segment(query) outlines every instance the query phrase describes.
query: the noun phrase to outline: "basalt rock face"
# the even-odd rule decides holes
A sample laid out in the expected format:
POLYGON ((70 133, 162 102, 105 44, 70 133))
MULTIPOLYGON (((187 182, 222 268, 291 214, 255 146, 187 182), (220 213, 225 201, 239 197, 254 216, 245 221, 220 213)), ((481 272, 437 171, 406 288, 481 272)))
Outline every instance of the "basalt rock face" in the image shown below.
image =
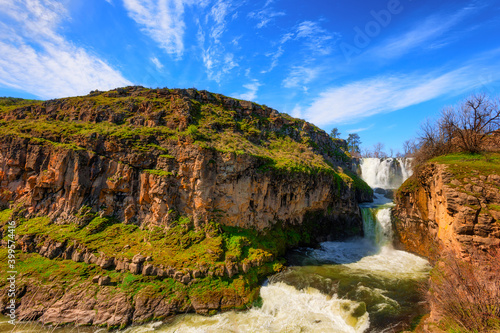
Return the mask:
MULTIPOLYGON (((6 236, 6 219, 15 220, 17 249, 24 264, 19 267, 17 303, 19 319, 37 319, 46 323, 69 323, 120 326, 191 311, 208 314, 233 308, 243 308, 258 296, 259 280, 282 269, 282 256, 287 247, 362 234, 362 223, 358 202, 372 200, 372 190, 350 170, 352 163, 343 140, 335 140, 313 125, 267 107, 197 90, 146 89, 141 87, 128 87, 106 92, 93 92, 88 96, 4 106, 0 98, 0 209, 10 208, 8 218, 0 217, 0 235, 6 236), (61 276, 40 273, 48 269, 61 276)), ((1 288, 0 308, 4 313, 7 302, 6 288, 1 288)), ((7 256, 5 239, 0 242, 0 257, 7 256)))
MULTIPOLYGON (((2 203, 5 207, 10 200, 25 205, 28 215, 47 215, 57 223, 74 219, 77 212, 84 204, 106 215, 112 215, 127 223, 168 226, 170 220, 178 214, 192 216, 196 224, 204 223, 220 214, 219 221, 227 225, 249 228, 265 229, 278 220, 300 224, 306 212, 331 208, 337 216, 357 214, 356 190, 345 187, 339 192, 337 185, 328 175, 280 174, 258 170, 264 163, 257 157, 216 152, 187 144, 178 146, 168 146, 169 151, 175 158, 158 157, 153 161, 138 162, 152 164, 161 170, 166 170, 165 175, 138 168, 133 165, 89 151, 66 149, 32 143, 29 139, 8 137, 0 141, 0 190, 3 194, 2 203)), ((112 156, 114 152, 105 152, 112 156)))
MULTIPOLYGON (((193 135, 166 137, 165 132, 172 136, 188 127, 200 113, 200 109, 207 105, 230 110, 232 118, 248 121, 263 118, 267 122, 255 131, 273 133, 310 143, 307 153, 315 155, 330 165, 349 169, 350 161, 341 150, 345 145, 344 140, 335 142, 322 131, 304 121, 282 116, 275 110, 252 103, 194 90, 153 90, 130 88, 105 93, 106 98, 119 101, 111 106, 98 104, 92 100, 56 100, 3 113, 0 117, 6 123, 19 121, 19 126, 0 138, 0 204, 5 206, 10 202, 22 203, 26 207, 28 215, 49 215, 55 222, 71 220, 83 204, 105 215, 112 215, 127 223, 167 225, 175 214, 191 216, 198 225, 217 217, 223 224, 242 227, 264 229, 277 220, 300 224, 306 212, 331 208, 339 216, 345 214, 357 214, 357 201, 370 200, 370 193, 347 186, 340 180, 336 183, 329 176, 287 172, 265 172, 269 159, 256 153, 245 154, 245 147, 235 153, 225 151, 212 142, 204 145, 193 144, 199 135, 195 127, 193 135), (86 133, 73 127, 66 131, 75 133, 68 137, 65 132, 32 125, 38 118, 55 126, 69 123, 78 127, 80 123, 130 129, 130 133, 120 136, 105 130, 99 132, 96 126, 89 126, 86 133), (165 104, 154 104, 160 98, 165 104)), ((204 126, 203 130, 226 134, 215 119, 204 126)), ((247 135, 249 144, 259 139, 258 135, 231 129, 232 133, 247 135)), ((237 122, 227 126, 240 126, 237 122)))
POLYGON ((423 167, 402 186, 396 196, 396 206, 393 211, 395 232, 399 242, 406 250, 425 256, 431 259, 438 259, 442 253, 450 251, 461 255, 463 259, 469 260, 473 258, 474 254, 500 245, 500 213, 498 209, 500 202, 500 176, 496 174, 483 175, 478 173, 472 174, 467 178, 459 179, 449 172, 447 166, 439 163, 429 163, 423 167))

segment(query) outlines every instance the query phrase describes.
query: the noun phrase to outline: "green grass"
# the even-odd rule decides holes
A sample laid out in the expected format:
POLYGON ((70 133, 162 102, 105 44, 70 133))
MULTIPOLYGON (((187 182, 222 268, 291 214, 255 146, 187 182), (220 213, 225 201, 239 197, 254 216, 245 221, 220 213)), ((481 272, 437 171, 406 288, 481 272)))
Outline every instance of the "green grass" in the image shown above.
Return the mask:
POLYGON ((500 211, 500 205, 494 204, 488 204, 488 209, 498 211, 500 211))
POLYGON ((151 169, 145 169, 144 171, 150 174, 152 174, 163 177, 168 177, 173 175, 173 173, 168 171, 163 170, 151 169))
MULTIPOLYGON (((211 271, 224 270, 225 261, 230 260, 249 263, 259 261, 260 267, 253 267, 246 273, 241 272, 229 279, 228 275, 199 278, 195 284, 184 285, 170 278, 163 279, 155 276, 134 275, 130 273, 105 270, 96 265, 57 259, 50 260, 35 253, 17 252, 18 271, 20 276, 20 283, 33 279, 45 284, 55 284, 60 288, 72 288, 89 280, 95 275, 108 275, 116 285, 111 287, 115 292, 122 291, 134 297, 141 295, 166 298, 170 300, 181 299, 186 300, 187 295, 194 295, 206 300, 219 297, 242 297, 245 304, 250 304, 258 298, 258 288, 264 277, 282 270, 284 261, 281 257, 284 253, 287 246, 296 245, 304 239, 304 235, 285 229, 278 225, 271 229, 260 233, 254 230, 222 226, 214 222, 208 223, 203 229, 195 229, 189 218, 182 217, 173 222, 170 229, 166 230, 158 227, 142 230, 134 225, 126 225, 112 218, 95 216, 87 225, 70 224, 58 225, 51 223, 48 217, 39 217, 26 220, 18 219, 18 226, 16 232, 19 236, 28 235, 38 235, 62 242, 77 242, 96 254, 102 253, 107 256, 130 259, 137 253, 147 254, 152 257, 152 264, 170 266, 178 270, 206 267, 211 271)), ((10 210, 0 211, 0 217, 4 219, 12 214, 10 210)), ((8 251, 4 248, 0 248, 0 260, 5 259, 8 251)), ((2 271, 0 277, 5 282, 6 273, 2 271)))
MULTIPOLYGON (((27 220, 19 219, 16 232, 19 236, 28 235, 38 235, 62 242, 76 242, 84 246, 97 255, 101 253, 107 256, 131 259, 137 252, 152 256, 152 265, 174 266, 177 270, 188 269, 198 269, 201 265, 212 271, 224 270, 225 261, 230 260, 249 263, 258 261, 261 266, 252 268, 246 273, 241 272, 231 278, 227 277, 209 276, 198 279, 195 284, 184 285, 170 278, 163 279, 155 276, 134 275, 130 273, 105 270, 96 265, 57 259, 50 260, 35 253, 17 252, 18 271, 20 284, 33 279, 44 284, 54 284, 63 289, 71 288, 88 281, 95 275, 108 275, 115 285, 110 287, 115 292, 122 291, 134 297, 142 295, 165 298, 169 300, 187 300, 187 295, 194 295, 205 300, 219 297, 241 297, 248 306, 258 298, 258 288, 264 277, 282 270, 284 261, 281 257, 288 246, 293 246, 304 240, 306 236, 291 230, 287 230, 278 225, 264 232, 233 227, 222 226, 214 222, 208 223, 203 229, 195 229, 189 218, 182 217, 173 222, 170 229, 166 230, 158 227, 146 230, 142 230, 134 225, 126 225, 112 218, 95 216, 87 225, 68 224, 60 225, 53 224, 48 217, 38 217, 27 220)), ((6 248, 0 248, 0 261, 6 259, 7 252, 6 248)), ((4 219, 10 216, 11 210, 0 211, 0 217, 4 219)), ((0 277, 3 282, 6 273, 2 270, 0 277)))
POLYGON ((500 174, 500 154, 496 153, 472 154, 458 153, 460 154, 453 154, 441 156, 431 159, 430 162, 435 162, 447 165, 449 171, 453 173, 455 177, 459 180, 466 178, 476 177, 480 175, 487 176, 491 174, 500 174))
MULTIPOLYGON (((95 151, 96 137, 109 142, 120 149, 138 154, 152 154, 158 157, 173 159, 174 155, 168 154, 168 149, 179 140, 185 140, 206 149, 213 149, 221 152, 255 156, 267 161, 261 168, 262 172, 273 171, 284 173, 328 174, 333 175, 344 172, 330 165, 325 157, 334 158, 340 161, 348 161, 350 157, 339 142, 331 141, 331 145, 321 146, 312 139, 310 132, 315 136, 322 130, 309 123, 309 133, 302 130, 304 122, 282 113, 277 118, 264 117, 256 113, 249 115, 238 115, 237 111, 222 107, 220 100, 223 96, 215 94, 216 100, 208 103, 201 103, 191 99, 189 113, 191 120, 183 131, 170 125, 148 126, 134 125, 128 121, 141 115, 146 121, 153 115, 162 113, 163 124, 178 124, 182 119, 177 110, 185 105, 186 101, 177 95, 174 90, 162 89, 161 93, 171 93, 173 97, 159 98, 160 90, 141 88, 140 93, 133 96, 127 94, 127 87, 108 92, 95 92, 87 96, 83 96, 59 99, 57 113, 49 118, 42 113, 32 114, 28 108, 23 119, 5 121, 0 118, 0 125, 4 130, 0 135, 27 138, 34 144, 51 145, 58 148, 79 151, 95 151), (76 120, 75 113, 83 109, 92 111, 105 105, 105 118, 100 122, 76 120), (146 104, 150 109, 150 114, 142 114, 136 111, 146 104), (113 115, 120 120, 109 121, 113 115)), ((7 98, 0 102, 0 110, 4 104, 6 113, 17 107, 36 106, 42 102, 36 101, 7 98)), ((165 172, 151 171, 156 174, 166 176, 165 172)), ((364 186, 355 181, 355 186, 364 186)), ((50 106, 51 101, 45 103, 50 106)))
POLYGON ((362 192, 369 193, 373 193, 373 191, 371 187, 365 182, 356 174, 350 170, 346 170, 344 175, 346 176, 342 175, 345 181, 346 177, 348 182, 352 183, 354 188, 362 192))
MULTIPOLYGON (((454 178, 461 182, 465 179, 471 180, 473 178, 477 178, 480 176, 487 176, 491 174, 500 174, 500 154, 496 153, 473 154, 459 153, 434 157, 427 163, 437 163, 447 165, 447 170, 453 174, 454 178)), ((404 182, 398 190, 398 193, 405 192, 412 192, 416 190, 419 185, 415 174, 404 182)), ((457 185, 447 184, 450 186, 457 187, 457 185)), ((460 190, 464 191, 460 185, 460 190)), ((469 193, 467 193, 473 195, 475 194, 469 193)))
MULTIPOLYGON (((209 301, 209 298, 234 295, 244 298, 248 304, 254 301, 258 292, 258 280, 255 280, 254 272, 250 272, 246 277, 237 277, 233 279, 215 277, 199 279, 195 284, 185 285, 170 278, 161 278, 154 276, 148 276, 134 275, 128 272, 121 272, 105 270, 96 265, 57 259, 51 260, 34 253, 17 252, 16 257, 17 282, 18 286, 36 281, 45 285, 51 285, 58 289, 67 291, 84 283, 89 283, 94 275, 110 276, 113 285, 107 287, 112 295, 117 292, 124 292, 131 297, 146 296, 152 298, 159 297, 171 301, 182 301, 189 305, 187 295, 197 295, 209 301)), ((0 270, 0 286, 5 286, 8 273, 4 270, 0 270)), ((0 260, 6 262, 8 253, 6 248, 0 248, 0 260)), ((96 293, 97 289, 85 288, 90 294, 96 293)))
POLYGON ((5 223, 9 222, 11 218, 12 212, 12 210, 10 209, 6 209, 1 211, 0 212, 0 226, 1 226, 5 225, 5 223))
MULTIPOLYGON (((240 261, 281 262, 278 257, 283 255, 287 247, 294 246, 305 240, 307 235, 299 234, 292 230, 286 230, 278 225, 265 232, 258 232, 254 230, 232 227, 221 226, 214 222, 206 224, 203 228, 196 229, 188 218, 182 217, 172 223, 169 229, 157 227, 142 229, 135 225, 124 224, 111 217, 102 217, 96 216, 85 227, 72 223, 60 225, 52 223, 48 217, 38 217, 27 220, 20 219, 16 231, 17 235, 41 235, 60 242, 66 241, 70 242, 75 241, 96 254, 102 253, 108 257, 125 258, 130 259, 138 253, 146 253, 152 257, 152 264, 170 266, 180 269, 196 269, 201 266, 212 267, 223 264, 226 258, 234 258, 240 261)), ((4 210, 0 216, 11 214, 4 210)))
POLYGON ((419 185, 418 179, 416 178, 416 174, 414 174, 408 178, 398 189, 395 194, 395 198, 400 198, 403 193, 410 193, 414 192, 418 189, 419 185))
POLYGON ((42 103, 44 101, 26 99, 10 97, 0 97, 0 113, 5 112, 11 111, 15 109, 23 106, 32 105, 37 105, 42 103))

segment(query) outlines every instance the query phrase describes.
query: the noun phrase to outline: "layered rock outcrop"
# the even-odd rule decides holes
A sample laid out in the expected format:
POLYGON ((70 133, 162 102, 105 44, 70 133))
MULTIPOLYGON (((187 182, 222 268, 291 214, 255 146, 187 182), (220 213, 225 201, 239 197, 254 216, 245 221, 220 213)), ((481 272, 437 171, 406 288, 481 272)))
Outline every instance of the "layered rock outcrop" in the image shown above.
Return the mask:
MULTIPOLYGON (((91 124, 85 134, 77 130, 73 136, 29 123, 23 123, 10 135, 4 135, 0 140, 0 204, 5 206, 12 201, 25 205, 28 215, 49 215, 55 222, 71 220, 83 204, 105 215, 112 215, 127 223, 166 225, 179 214, 192 217, 197 225, 217 217, 222 224, 242 227, 264 229, 277 220, 300 224, 306 212, 331 208, 338 218, 345 215, 357 215, 356 201, 370 200, 370 193, 347 186, 343 180, 317 174, 264 172, 269 160, 259 155, 225 152, 214 143, 210 146, 192 144, 196 135, 171 138, 157 131, 151 133, 143 128, 184 131, 200 112, 195 106, 195 102, 231 110, 233 118, 250 119, 262 117, 268 118, 264 131, 311 142, 310 150, 317 150, 322 158, 333 166, 349 169, 350 161, 339 148, 346 142, 333 142, 326 133, 305 122, 281 116, 277 111, 251 103, 195 90, 150 90, 136 88, 109 92, 106 96, 110 99, 121 95, 138 98, 118 103, 118 111, 107 105, 97 105, 88 101, 56 100, 33 106, 20 108, 0 116, 6 122, 40 118, 56 126, 67 118, 69 122, 91 124), (168 105, 156 105, 149 99, 160 99, 167 101, 168 105), (119 126, 118 133, 110 133, 106 126, 113 128, 119 126)), ((216 127, 221 126, 214 120, 207 125, 216 127)))
POLYGON ((458 177, 448 170, 449 166, 438 163, 427 163, 418 170, 399 190, 396 196, 396 206, 393 211, 394 229, 400 244, 407 250, 432 259, 438 259, 441 253, 452 251, 469 260, 474 252, 485 250, 500 246, 500 174, 482 174, 478 171, 472 172, 466 177, 458 177))
POLYGON ((337 219, 348 215, 357 216, 356 191, 342 185, 341 192, 329 175, 280 174, 258 170, 265 162, 254 156, 215 152, 190 145, 167 146, 171 157, 165 158, 158 156, 153 163, 161 171, 156 173, 150 169, 141 169, 130 164, 85 150, 74 150, 33 143, 28 139, 10 137, 0 141, 0 190, 3 194, 3 206, 12 200, 21 203, 26 207, 28 215, 47 215, 57 222, 76 220, 75 215, 82 205, 86 205, 105 215, 112 215, 125 222, 168 226, 170 221, 181 215, 192 216, 196 224, 201 224, 215 218, 227 225, 263 230, 278 220, 300 224, 308 211, 332 209, 335 214, 332 218, 337 219))
MULTIPOLYGON (((352 163, 343 140, 335 140, 313 125, 264 106, 192 89, 147 89, 140 87, 126 87, 107 92, 93 92, 88 96, 4 106, 0 101, 0 124, 4 130, 0 135, 0 206, 7 209, 19 227, 16 240, 23 259, 32 264, 20 267, 18 305, 20 319, 38 319, 46 323, 69 323, 119 326, 190 311, 206 314, 233 308, 242 308, 258 296, 259 279, 283 268, 282 256, 287 247, 362 234, 362 223, 358 202, 371 200, 372 190, 351 171, 352 163), (60 276, 48 277, 39 270, 55 268, 60 276)), ((0 308, 5 311, 7 298, 3 288, 0 294, 0 308)), ((6 219, 1 221, 0 230, 4 236, 6 219)), ((0 256, 7 255, 3 241, 0 256)))

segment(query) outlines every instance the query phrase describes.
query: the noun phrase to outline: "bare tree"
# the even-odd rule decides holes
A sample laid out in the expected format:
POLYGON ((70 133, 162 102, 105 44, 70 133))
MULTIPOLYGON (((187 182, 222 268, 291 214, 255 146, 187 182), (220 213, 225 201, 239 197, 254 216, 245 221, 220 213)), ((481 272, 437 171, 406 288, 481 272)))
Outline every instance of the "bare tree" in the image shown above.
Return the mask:
POLYGON ((463 151, 474 153, 478 153, 484 149, 483 145, 486 138, 493 133, 500 129, 500 110, 499 101, 491 99, 482 93, 477 95, 473 95, 456 107, 452 108, 451 107, 443 109, 439 125, 444 133, 451 142, 451 138, 455 138, 456 142, 463 151))
POLYGON ((441 119, 436 122, 429 119, 425 119, 427 120, 421 124, 420 130, 418 134, 419 148, 419 159, 420 157, 424 160, 436 156, 448 153, 450 151, 451 139, 449 135, 449 127, 443 125, 443 120, 441 119))
POLYGON ((417 145, 415 141, 416 140, 406 140, 403 144, 403 157, 410 157, 414 155, 417 150, 417 145))
POLYGON ((369 148, 366 147, 362 149, 362 157, 368 158, 373 157, 373 153, 372 152, 369 148))
POLYGON ((373 154, 375 158, 382 158, 387 157, 387 154, 383 151, 384 147, 385 147, 383 143, 379 142, 373 146, 373 154))

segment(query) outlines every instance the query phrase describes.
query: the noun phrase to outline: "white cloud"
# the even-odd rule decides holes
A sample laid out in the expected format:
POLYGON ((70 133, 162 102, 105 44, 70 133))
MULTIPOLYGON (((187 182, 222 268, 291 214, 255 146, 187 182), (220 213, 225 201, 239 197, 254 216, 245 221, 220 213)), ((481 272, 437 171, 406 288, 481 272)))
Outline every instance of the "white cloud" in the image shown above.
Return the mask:
POLYGON ((159 58, 153 57, 149 60, 151 60, 158 70, 159 70, 163 69, 164 65, 157 59, 159 58))
POLYGON ((256 26, 259 29, 263 28, 277 17, 284 16, 286 15, 286 13, 282 11, 277 11, 270 7, 273 1, 268 0, 262 9, 258 11, 249 12, 248 17, 257 20, 258 22, 256 26))
POLYGON ((375 124, 371 124, 370 126, 359 128, 351 129, 346 131, 348 134, 353 133, 357 133, 365 131, 372 128, 374 125, 375 124))
POLYGON ((231 42, 232 45, 236 47, 239 47, 239 40, 240 40, 242 36, 240 35, 241 36, 234 37, 231 42))
POLYGON ((340 33, 331 33, 321 27, 318 22, 304 21, 299 24, 296 31, 296 39, 305 39, 305 44, 309 49, 313 53, 321 55, 327 55, 331 53, 333 44, 340 38, 340 33))
POLYGON ((303 116, 303 111, 300 105, 295 105, 295 106, 292 110, 290 114, 293 117, 298 118, 302 118, 303 116))
POLYGON ((248 90, 246 93, 239 94, 235 94, 234 97, 240 99, 246 100, 255 101, 257 97, 257 92, 259 88, 262 85, 255 79, 251 81, 253 82, 244 85, 242 86, 248 90))
POLYGON ((225 54, 216 48, 208 48, 202 50, 202 56, 203 62, 205 66, 207 75, 209 79, 219 83, 221 82, 223 76, 229 73, 233 68, 238 67, 238 63, 234 59, 234 54, 230 53, 225 54))
POLYGON ((213 42, 219 43, 221 37, 225 30, 226 22, 226 17, 229 12, 231 7, 229 2, 222 0, 218 0, 216 4, 212 8, 210 14, 214 22, 213 26, 210 33, 210 37, 215 41, 213 42))
POLYGON ((287 88, 295 88, 300 87, 307 88, 303 86, 312 81, 319 76, 320 68, 314 68, 302 66, 293 66, 288 76, 288 77, 283 80, 282 85, 287 88))
POLYGON ((300 23, 297 29, 297 37, 310 37, 315 35, 319 32, 325 32, 325 30, 320 27, 319 27, 318 23, 310 21, 305 21, 300 23))
POLYGON ((269 72, 273 70, 278 64, 279 59, 284 53, 284 46, 282 45, 281 44, 275 52, 273 52, 267 53, 266 56, 271 58, 272 60, 270 67, 266 70, 262 70, 261 73, 264 74, 269 72))
POLYGON ((69 17, 67 11, 58 1, 44 0, 28 0, 22 1, 0 0, 4 14, 10 22, 0 25, 0 84, 6 86, 29 92, 43 98, 53 98, 87 93, 94 89, 105 90, 131 84, 122 75, 96 56, 91 54, 83 48, 76 46, 65 40, 57 31, 61 22, 69 17))
MULTIPOLYGON (((382 76, 356 81, 342 86, 330 88, 319 95, 305 113, 306 119, 318 125, 326 125, 336 123, 354 123, 364 118, 378 114, 391 112, 424 102, 445 95, 455 95, 481 87, 484 83, 484 74, 493 72, 498 73, 500 68, 499 63, 495 66, 484 67, 477 63, 467 65, 455 70, 442 73, 432 73, 427 75, 413 74, 406 75, 382 76)), ((493 78, 489 77, 487 81, 491 82, 500 79, 500 74, 493 78)))
MULTIPOLYGON (((278 50, 264 54, 272 60, 268 69, 261 71, 262 75, 271 71, 278 65, 279 60, 285 52, 285 45, 291 41, 302 43, 303 44, 296 48, 303 51, 305 58, 304 62, 313 61, 312 55, 317 55, 324 56, 330 54, 333 46, 339 38, 340 34, 334 32, 330 32, 322 28, 318 22, 308 21, 303 21, 291 31, 284 34, 278 43, 278 50)), ((311 82, 310 81, 307 76, 303 81, 299 78, 295 79, 292 76, 284 80, 287 81, 291 80, 290 85, 295 87, 294 80, 311 82)), ((295 68, 291 68, 292 75, 295 68)), ((307 90, 307 86, 303 88, 307 90)))
POLYGON ((451 42, 458 40, 455 34, 451 36, 445 34, 461 22, 470 15, 475 13, 479 8, 471 6, 467 6, 454 14, 445 16, 439 15, 430 16, 426 20, 418 22, 418 25, 411 30, 401 35, 390 39, 379 46, 372 49, 369 53, 370 56, 375 56, 383 58, 396 58, 408 53, 413 50, 422 46, 431 48, 442 47, 451 42), (432 43, 435 40, 439 41, 432 43))
POLYGON ((230 1, 224 0, 217 0, 216 4, 214 5, 206 16, 204 24, 211 27, 206 32, 203 28, 200 20, 196 20, 198 27, 197 37, 198 45, 201 50, 201 56, 208 78, 218 83, 220 83, 224 75, 230 73, 234 68, 239 66, 232 52, 228 51, 226 47, 231 44, 238 48, 238 40, 242 37, 232 37, 231 42, 226 44, 221 41, 225 32, 229 16, 229 21, 236 17, 232 14, 236 8, 232 5, 230 1))
POLYGON ((182 57, 184 50, 184 45, 183 40, 185 28, 185 24, 183 18, 185 5, 192 3, 192 0, 161 0, 157 1, 147 0, 123 0, 128 14, 135 22, 141 26, 143 31, 147 34, 155 41, 168 53, 178 58, 182 57))

